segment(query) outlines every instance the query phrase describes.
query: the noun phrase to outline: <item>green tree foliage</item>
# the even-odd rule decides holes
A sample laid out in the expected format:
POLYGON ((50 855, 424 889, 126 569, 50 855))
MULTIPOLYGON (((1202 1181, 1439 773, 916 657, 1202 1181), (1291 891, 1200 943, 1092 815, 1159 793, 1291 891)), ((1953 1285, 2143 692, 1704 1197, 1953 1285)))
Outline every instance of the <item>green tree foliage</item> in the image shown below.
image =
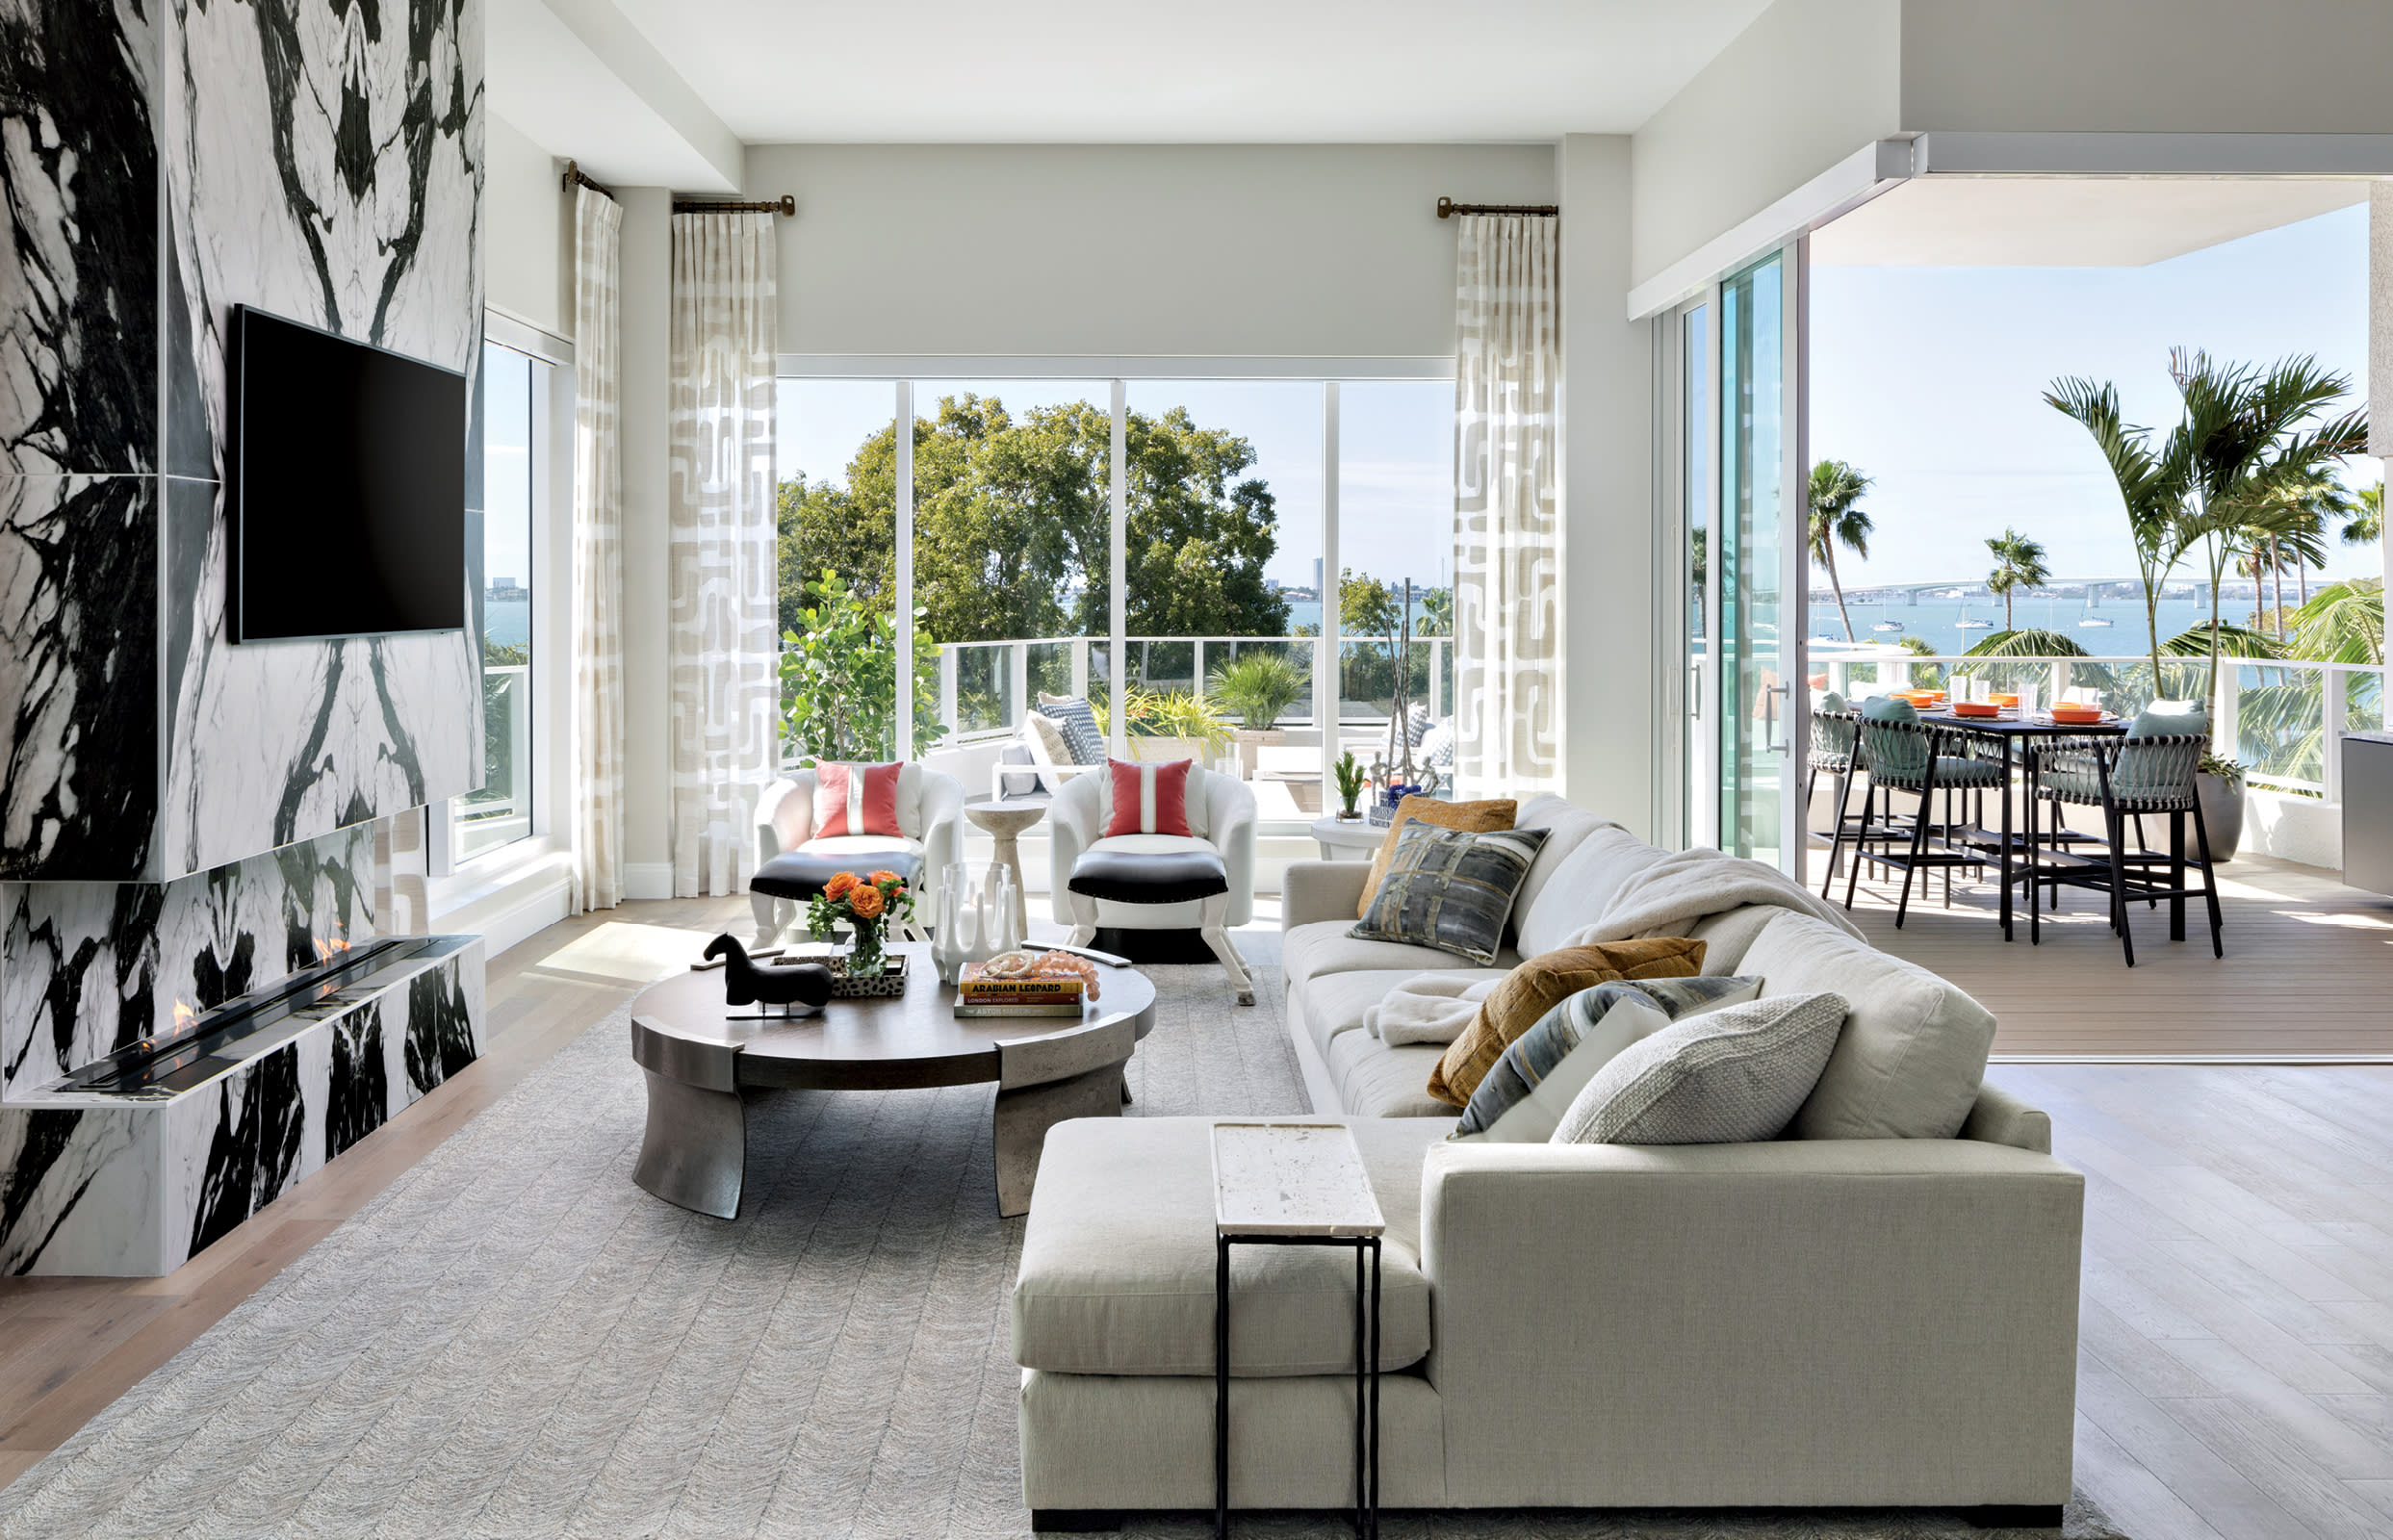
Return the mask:
MULTIPOLYGON (((1110 419, 1105 411, 1082 402, 1010 413, 997 398, 968 395, 941 398, 934 417, 914 423, 914 591, 934 633, 951 642, 1106 633, 1110 617, 1110 419)), ((1250 444, 1233 433, 1197 426, 1183 407, 1155 416, 1132 413, 1127 420, 1129 631, 1148 635, 1285 635, 1287 602, 1263 585, 1262 570, 1276 549, 1276 506, 1264 480, 1241 476, 1255 461, 1250 444)), ((895 426, 869 436, 849 464, 846 486, 785 481, 780 501, 784 593, 793 592, 792 575, 836 569, 865 601, 889 606, 894 584, 895 426)), ((788 599, 784 601, 784 629, 797 629, 788 599)))
POLYGON ((2384 608, 2382 580, 2375 578, 2325 585, 2293 615, 2292 647, 2294 656, 2309 660, 2380 666, 2383 663, 2384 608))
MULTIPOLYGON (((1874 531, 1874 521, 1856 505, 1873 481, 1845 461, 1824 459, 1813 466, 1809 485, 1809 550, 1814 559, 1821 562, 1829 577, 1849 643, 1856 639, 1836 565, 1836 549, 1840 545, 1866 560, 1868 536, 1874 531)), ((1698 545, 1696 583, 1701 584, 1702 551, 1698 545)), ((1699 541, 1704 531, 1696 531, 1699 541)))
POLYGON ((2005 607, 2004 634, 2014 632, 2013 607, 2015 592, 2023 587, 2032 590, 2049 580, 2046 548, 2007 526, 2002 535, 1985 540, 1987 548, 1997 563, 1987 578, 1989 590, 2002 597, 2005 607))
POLYGON ((2384 487, 2382 481, 2351 494, 2352 505, 2340 533, 2345 544, 2362 545, 2376 543, 2382 538, 2382 505, 2384 487))
MULTIPOLYGON (((785 737, 806 764, 819 759, 884 760, 896 757, 896 635, 892 611, 849 584, 837 572, 825 570, 818 578, 800 585, 797 624, 785 633, 781 665, 785 737)), ((938 651, 917 609, 914 639, 913 756, 933 747, 943 732, 938 706, 938 651)))

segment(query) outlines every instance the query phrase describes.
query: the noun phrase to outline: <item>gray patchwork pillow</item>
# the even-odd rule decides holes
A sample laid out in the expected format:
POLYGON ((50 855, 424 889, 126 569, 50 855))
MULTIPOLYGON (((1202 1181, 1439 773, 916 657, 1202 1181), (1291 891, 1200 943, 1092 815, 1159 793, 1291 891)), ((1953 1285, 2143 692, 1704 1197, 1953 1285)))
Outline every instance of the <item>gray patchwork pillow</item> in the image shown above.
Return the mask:
POLYGON ((1605 1065, 1634 1042, 1688 1016, 1755 999, 1763 984, 1759 977, 1704 976, 1606 983, 1569 995, 1508 1046, 1472 1093, 1452 1141, 1548 1142, 1580 1091, 1605 1065))
POLYGON ((1402 826, 1388 868, 1360 921, 1347 934, 1354 937, 1429 947, 1466 957, 1483 966, 1494 963, 1510 912, 1548 831, 1541 829, 1479 832, 1443 829, 1417 819, 1402 826))
POLYGON ((1772 1140, 1787 1127, 1814 1090, 1835 1047, 1849 1007, 1840 994, 1784 995, 1714 1011, 1663 1029, 1628 1046, 1594 1074, 1562 1116, 1552 1142, 1628 1144, 1736 1143, 1772 1140))

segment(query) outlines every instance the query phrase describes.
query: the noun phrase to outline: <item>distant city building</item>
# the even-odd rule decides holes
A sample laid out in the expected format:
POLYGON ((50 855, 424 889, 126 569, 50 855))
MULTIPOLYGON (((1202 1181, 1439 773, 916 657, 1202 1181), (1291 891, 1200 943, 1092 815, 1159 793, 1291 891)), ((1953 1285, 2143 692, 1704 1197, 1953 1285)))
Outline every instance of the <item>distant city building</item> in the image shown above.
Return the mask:
POLYGON ((493 579, 486 591, 486 601, 494 603, 525 602, 531 598, 527 589, 517 585, 512 577, 493 579))

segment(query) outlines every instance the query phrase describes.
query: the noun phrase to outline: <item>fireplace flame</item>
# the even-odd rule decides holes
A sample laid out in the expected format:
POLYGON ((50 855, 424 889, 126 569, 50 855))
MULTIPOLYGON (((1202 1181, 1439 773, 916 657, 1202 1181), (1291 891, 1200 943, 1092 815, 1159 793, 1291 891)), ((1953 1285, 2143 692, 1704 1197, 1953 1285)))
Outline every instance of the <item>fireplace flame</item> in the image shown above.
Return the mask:
POLYGON ((173 1002, 172 1012, 174 1028, 179 1031, 191 1022, 196 1014, 193 1009, 182 1000, 178 999, 173 1002))
POLYGON ((348 950, 351 944, 336 923, 333 934, 325 937, 314 938, 313 944, 320 962, 326 962, 348 950))

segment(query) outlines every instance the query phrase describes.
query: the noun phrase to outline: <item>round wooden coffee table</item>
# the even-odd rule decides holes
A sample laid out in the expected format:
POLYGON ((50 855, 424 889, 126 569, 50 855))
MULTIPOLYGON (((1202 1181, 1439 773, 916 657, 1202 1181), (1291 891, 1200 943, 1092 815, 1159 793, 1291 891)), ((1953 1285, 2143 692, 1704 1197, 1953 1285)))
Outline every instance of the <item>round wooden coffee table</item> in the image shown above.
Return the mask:
POLYGON ((744 1093, 778 1089, 877 1091, 995 1082, 992 1132, 999 1213, 1010 1217, 1026 1211, 1046 1129, 1070 1117, 1119 1116, 1125 1096, 1123 1068, 1155 1019, 1153 984, 1134 969, 1100 967, 1100 997, 1078 1020, 1032 1017, 960 1019, 953 1014, 954 988, 939 983, 927 944, 899 942, 888 951, 909 957, 909 987, 902 997, 833 1000, 820 1014, 782 1019, 736 1019, 764 1007, 727 1007, 721 970, 686 971, 651 987, 632 1002, 631 1047, 648 1084, 648 1122, 634 1181, 651 1194, 693 1211, 730 1219, 738 1214, 746 1167, 744 1093))

